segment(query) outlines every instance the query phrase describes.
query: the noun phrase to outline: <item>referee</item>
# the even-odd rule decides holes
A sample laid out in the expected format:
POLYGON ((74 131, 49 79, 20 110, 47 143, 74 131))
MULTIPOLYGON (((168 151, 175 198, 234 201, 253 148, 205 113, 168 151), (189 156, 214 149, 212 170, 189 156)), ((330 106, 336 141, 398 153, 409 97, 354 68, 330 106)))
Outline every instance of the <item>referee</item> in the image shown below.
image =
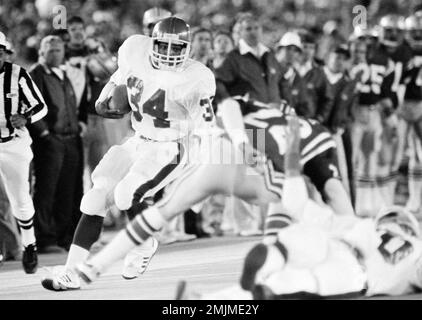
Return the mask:
POLYGON ((33 155, 31 148, 32 140, 25 126, 41 119, 47 114, 47 107, 38 89, 26 71, 20 66, 5 61, 6 57, 6 36, 0 32, 0 176, 4 184, 14 217, 18 220, 24 249, 22 261, 25 273, 35 273, 38 265, 36 242, 33 225, 34 208, 29 189, 29 168, 33 155))

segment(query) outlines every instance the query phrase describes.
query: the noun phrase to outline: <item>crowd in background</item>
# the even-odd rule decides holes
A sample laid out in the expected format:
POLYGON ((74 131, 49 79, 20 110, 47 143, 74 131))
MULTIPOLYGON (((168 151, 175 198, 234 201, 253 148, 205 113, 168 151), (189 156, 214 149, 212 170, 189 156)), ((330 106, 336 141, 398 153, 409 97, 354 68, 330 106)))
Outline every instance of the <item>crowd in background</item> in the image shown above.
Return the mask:
MULTIPOLYGON (((172 12, 189 22, 191 26, 201 26, 211 29, 231 30, 234 24, 234 18, 238 12, 253 11, 262 23, 263 29, 263 43, 272 47, 289 28, 305 28, 312 31, 324 43, 324 33, 335 30, 345 38, 352 30, 352 22, 354 18, 353 8, 358 5, 364 5, 368 10, 368 21, 375 21, 384 14, 393 12, 404 15, 410 14, 420 2, 416 0, 408 1, 386 0, 344 0, 340 1, 314 0, 305 1, 295 0, 282 1, 274 0, 255 0, 209 1, 181 0, 177 1, 165 0, 154 1, 118 0, 107 1, 95 0, 84 1, 74 0, 36 0, 31 1, 11 0, 0 3, 0 24, 4 33, 8 35, 15 49, 18 63, 26 68, 37 60, 37 47, 41 38, 50 33, 53 28, 52 22, 57 13, 54 9, 56 5, 63 5, 66 10, 67 17, 74 15, 81 16, 87 24, 86 28, 87 36, 100 38, 112 52, 116 52, 121 43, 130 35, 138 33, 142 30, 142 15, 148 9, 154 6, 159 6, 172 12)), ((324 49, 320 46, 318 56, 322 57, 324 49)))
MULTIPOLYGON (((33 2, 13 0, 0 5, 0 26, 10 42, 10 59, 26 68, 39 88, 49 108, 49 116, 35 126, 29 127, 33 141, 32 191, 36 213, 35 228, 39 251, 47 253, 68 250, 80 215, 79 206, 83 192, 90 184, 90 174, 111 145, 122 142, 131 132, 128 118, 121 120, 104 119, 96 114, 94 104, 102 88, 116 68, 117 49, 129 35, 143 33, 142 16, 147 9, 157 5, 185 19, 192 27, 192 58, 205 64, 215 72, 217 80, 227 87, 217 89, 215 108, 227 96, 234 96, 231 85, 235 70, 240 70, 244 53, 249 51, 253 41, 262 46, 262 52, 251 52, 254 57, 248 67, 257 62, 255 70, 272 65, 276 71, 267 75, 260 88, 260 79, 249 79, 255 92, 251 98, 264 103, 278 103, 282 98, 294 107, 300 115, 323 124, 329 129, 339 146, 339 170, 353 203, 355 199, 355 186, 353 150, 353 129, 350 125, 357 117, 352 111, 359 98, 355 89, 361 75, 351 67, 367 60, 360 61, 359 54, 367 54, 371 47, 364 41, 351 47, 346 44, 353 32, 353 6, 364 5, 368 10, 368 18, 375 22, 379 16, 392 12, 407 15, 419 9, 417 1, 379 1, 278 1, 274 0, 188 1, 75 1, 39 0, 33 2), (54 6, 63 5, 67 12, 66 30, 53 28, 54 6), (263 27, 259 37, 250 28, 263 27), (239 69, 230 70, 230 63, 239 63, 239 69), (254 14, 238 14, 247 10, 254 14)), ((177 219, 161 233, 161 243, 192 240, 197 237, 216 236, 231 233, 247 236, 261 234, 266 210, 236 199, 217 195, 185 213, 184 219, 177 219)), ((16 225, 10 220, 8 234, 8 256, 11 260, 19 255, 16 225)), ((125 215, 112 206, 104 227, 118 228, 124 224, 125 215)), ((0 192, 0 210, 4 216, 8 209, 4 193, 0 192)), ((243 114, 250 112, 248 102, 242 105, 243 114)))

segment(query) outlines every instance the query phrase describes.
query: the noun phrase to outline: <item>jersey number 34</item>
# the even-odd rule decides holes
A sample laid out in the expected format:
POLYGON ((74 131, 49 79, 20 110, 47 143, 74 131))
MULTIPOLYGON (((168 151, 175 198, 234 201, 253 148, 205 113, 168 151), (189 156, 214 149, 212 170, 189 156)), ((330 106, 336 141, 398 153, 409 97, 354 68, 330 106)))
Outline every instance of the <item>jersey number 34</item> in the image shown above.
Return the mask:
MULTIPOLYGON (((142 80, 136 79, 135 81, 134 77, 128 78, 128 86, 130 94, 129 98, 130 102, 138 109, 134 113, 135 119, 140 122, 143 118, 141 112, 150 115, 153 119, 154 126, 157 128, 170 128, 170 122, 168 119, 169 113, 165 110, 166 92, 162 89, 158 89, 148 100, 143 103, 142 108, 140 104, 143 87, 142 80)), ((210 99, 200 99, 200 106, 204 108, 204 112, 203 116, 206 121, 211 121, 213 118, 213 112, 210 99)))

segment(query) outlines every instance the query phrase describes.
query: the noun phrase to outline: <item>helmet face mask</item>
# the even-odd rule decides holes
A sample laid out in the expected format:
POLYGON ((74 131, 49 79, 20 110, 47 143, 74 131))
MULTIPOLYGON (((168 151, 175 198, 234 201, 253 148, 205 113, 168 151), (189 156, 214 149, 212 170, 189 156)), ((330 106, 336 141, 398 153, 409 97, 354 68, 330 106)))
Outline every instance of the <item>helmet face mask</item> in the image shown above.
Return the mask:
POLYGON ((396 47, 400 44, 401 40, 401 30, 394 28, 390 27, 387 27, 382 29, 382 38, 381 40, 384 45, 391 47, 396 47))
POLYGON ((182 69, 189 57, 190 49, 190 27, 183 20, 175 17, 171 17, 162 20, 156 24, 152 33, 152 47, 150 51, 150 57, 152 65, 157 69, 164 70, 178 71, 182 69))
POLYGON ((416 29, 412 30, 409 30, 408 33, 408 41, 411 46, 416 49, 422 49, 422 29, 416 29))
POLYGON ((403 31, 405 22, 403 17, 396 15, 393 14, 382 17, 379 24, 380 30, 380 42, 386 46, 394 48, 398 47, 401 43, 403 39, 403 31))
POLYGON ((164 41, 166 40, 158 40, 153 39, 153 48, 151 54, 151 61, 154 67, 161 70, 176 70, 182 68, 189 55, 185 54, 190 50, 190 44, 185 42, 174 40, 164 41))
POLYGON ((420 235, 419 223, 413 215, 404 208, 399 206, 391 206, 380 211, 375 219, 377 229, 382 230, 390 230, 394 232, 403 232, 410 236, 414 236, 419 237, 420 235))

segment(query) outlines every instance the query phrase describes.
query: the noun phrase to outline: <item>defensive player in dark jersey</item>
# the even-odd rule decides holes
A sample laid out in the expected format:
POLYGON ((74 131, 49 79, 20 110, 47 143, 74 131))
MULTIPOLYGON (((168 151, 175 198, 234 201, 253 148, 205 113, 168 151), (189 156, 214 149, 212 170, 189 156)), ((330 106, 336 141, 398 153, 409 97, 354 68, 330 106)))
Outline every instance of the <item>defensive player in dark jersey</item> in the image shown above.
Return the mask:
MULTIPOLYGON (((380 49, 386 53, 389 58, 394 62, 394 78, 392 88, 393 93, 397 95, 397 110, 403 105, 403 94, 406 85, 401 81, 404 68, 412 58, 413 54, 411 48, 404 38, 405 18, 395 14, 390 14, 381 18, 379 24, 379 29, 380 33, 379 42, 380 49)), ((389 177, 385 182, 385 186, 388 187, 390 194, 389 198, 394 199, 398 175, 398 170, 404 155, 404 150, 406 137, 407 127, 406 121, 400 115, 400 113, 396 112, 397 116, 397 120, 396 125, 392 127, 387 124, 384 127, 382 149, 381 156, 385 159, 380 159, 379 165, 381 171, 389 172, 389 177)))
POLYGON ((357 88, 359 95, 358 102, 354 112, 355 120, 352 131, 352 135, 354 155, 354 165, 357 174, 356 201, 356 213, 363 216, 374 215, 382 206, 390 204, 392 198, 389 191, 389 186, 386 182, 390 177, 390 168, 378 160, 386 158, 382 155, 384 130, 386 126, 394 126, 396 122, 394 111, 397 101, 396 95, 392 88, 394 80, 394 63, 380 47, 375 48, 368 57, 368 47, 364 41, 357 40, 352 43, 353 63, 350 74, 353 79, 359 77, 357 88))
MULTIPOLYGON (((249 202, 258 204, 270 202, 274 204, 267 226, 269 237, 291 222, 292 218, 283 214, 281 200, 284 164, 284 154, 286 150, 288 130, 287 121, 288 115, 276 109, 263 109, 247 116, 246 123, 252 134, 252 142, 247 136, 244 129, 240 130, 235 123, 242 123, 242 116, 239 108, 231 111, 231 120, 223 119, 230 140, 220 135, 208 154, 202 154, 205 158, 182 177, 174 182, 162 199, 157 204, 144 210, 99 253, 87 262, 76 266, 76 271, 88 284, 108 267, 137 245, 141 244, 173 218, 194 204, 201 201, 211 194, 216 193, 232 194, 249 202), (212 162, 207 156, 222 155, 227 161, 212 162), (258 157, 252 154, 257 150, 266 151, 265 155, 258 151, 266 160, 255 161, 258 157), (239 151, 243 151, 241 157, 236 159, 239 151), (230 159, 234 155, 235 161, 230 159)), ((348 196, 337 177, 337 168, 335 164, 335 144, 327 130, 316 122, 300 119, 300 131, 301 135, 300 156, 297 160, 302 164, 305 172, 321 192, 334 188, 342 191, 343 197, 339 192, 333 200, 328 197, 327 201, 336 207, 343 206, 341 213, 353 215, 353 210, 349 201, 347 208, 348 196), (339 200, 343 202, 335 204, 339 200)))
POLYGON ((417 213, 421 210, 422 177, 422 146, 421 142, 422 136, 422 15, 412 15, 405 20, 406 40, 412 50, 413 56, 411 60, 404 66, 401 83, 405 85, 404 96, 404 103, 401 109, 400 115, 406 122, 409 131, 408 140, 408 144, 410 153, 408 177, 409 197, 406 207, 410 212, 417 213))

